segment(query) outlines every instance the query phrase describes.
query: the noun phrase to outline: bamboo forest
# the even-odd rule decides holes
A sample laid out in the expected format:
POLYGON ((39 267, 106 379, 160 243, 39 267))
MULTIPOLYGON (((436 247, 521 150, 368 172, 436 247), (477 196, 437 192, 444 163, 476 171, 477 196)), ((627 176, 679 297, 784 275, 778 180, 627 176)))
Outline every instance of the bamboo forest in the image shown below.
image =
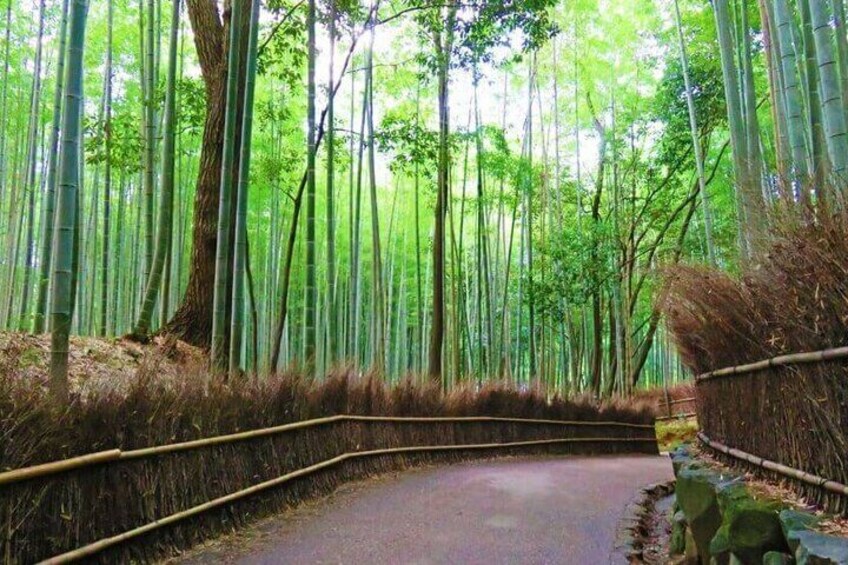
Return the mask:
POLYGON ((451 386, 500 380, 566 394, 629 395, 636 389, 676 383, 688 377, 665 322, 663 274, 694 263, 734 274, 756 262, 768 245, 770 226, 787 208, 842 204, 848 156, 848 49, 842 0, 486 1, 446 5, 422 0, 185 0, 37 0, 21 3, 8 0, 4 9, 0 103, 0 299, 0 325, 11 332, 51 333, 51 390, 65 397, 70 335, 127 338, 142 342, 165 335, 207 351, 211 370, 259 376, 295 366, 320 376, 339 366, 353 366, 395 382, 409 375, 451 386))
POLYGON ((848 30, 843 0, 0 0, 0 565, 31 563, 449 564, 848 565, 848 30))

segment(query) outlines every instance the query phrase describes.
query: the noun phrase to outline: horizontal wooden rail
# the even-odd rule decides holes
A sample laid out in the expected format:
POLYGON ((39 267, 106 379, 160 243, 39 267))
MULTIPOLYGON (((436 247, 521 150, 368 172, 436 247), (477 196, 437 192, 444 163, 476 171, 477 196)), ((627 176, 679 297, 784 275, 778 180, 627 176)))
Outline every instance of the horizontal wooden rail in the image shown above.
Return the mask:
POLYGON ((832 360, 848 358, 848 346, 841 347, 818 351, 783 355, 769 359, 747 364, 719 369, 696 376, 696 383, 701 383, 713 379, 755 372, 772 367, 823 362, 832 360))
POLYGON ((682 419, 687 419, 692 418, 697 416, 697 414, 693 412, 689 412, 691 413, 686 413, 674 414, 670 416, 660 416, 656 417, 656 421, 664 421, 682 419))
POLYGON ((259 438, 333 423, 349 421, 392 423, 477 423, 494 422, 539 425, 582 426, 606 426, 645 429, 651 429, 653 425, 610 421, 574 421, 477 416, 463 417, 403 417, 344 415, 336 415, 236 433, 164 445, 124 451, 117 449, 88 454, 63 460, 7 471, 0 474, 0 486, 69 471, 99 464, 157 456, 177 452, 186 451, 259 438))
POLYGON ((801 481, 839 495, 848 496, 848 485, 847 485, 772 461, 745 452, 725 445, 717 441, 711 439, 702 432, 698 432, 697 437, 706 446, 731 457, 738 459, 789 478, 801 481))
POLYGON ((696 397, 686 397, 688 398, 683 398, 672 400, 668 402, 663 399, 658 401, 659 407, 666 407, 670 405, 674 405, 683 403, 692 402, 696 401, 696 397))
POLYGON ((166 526, 238 500, 278 486, 297 478, 305 476, 352 459, 375 456, 444 451, 471 450, 479 450, 562 444, 585 443, 632 443, 655 442, 655 438, 566 438, 498 443, 436 446, 432 445, 391 448, 345 453, 341 455, 257 484, 168 516, 120 534, 91 543, 82 547, 53 557, 41 563, 55 565, 73 562, 93 556, 109 548, 162 527, 166 526))
POLYGON ((119 448, 110 450, 87 454, 80 456, 58 461, 22 468, 0 473, 0 486, 16 482, 19 482, 44 476, 59 473, 97 464, 113 461, 120 459, 122 453, 119 448))

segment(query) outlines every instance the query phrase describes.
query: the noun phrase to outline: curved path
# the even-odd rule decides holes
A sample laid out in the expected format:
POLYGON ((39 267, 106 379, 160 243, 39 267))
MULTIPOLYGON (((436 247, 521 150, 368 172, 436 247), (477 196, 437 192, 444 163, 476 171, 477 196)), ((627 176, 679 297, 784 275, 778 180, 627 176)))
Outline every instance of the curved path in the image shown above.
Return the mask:
POLYGON ((620 517, 641 486, 673 478, 668 457, 634 456, 605 456, 493 460, 427 468, 345 486, 331 496, 263 522, 245 532, 218 541, 185 557, 183 563, 303 564, 322 563, 366 564, 499 563, 592 565, 609 563, 620 517))

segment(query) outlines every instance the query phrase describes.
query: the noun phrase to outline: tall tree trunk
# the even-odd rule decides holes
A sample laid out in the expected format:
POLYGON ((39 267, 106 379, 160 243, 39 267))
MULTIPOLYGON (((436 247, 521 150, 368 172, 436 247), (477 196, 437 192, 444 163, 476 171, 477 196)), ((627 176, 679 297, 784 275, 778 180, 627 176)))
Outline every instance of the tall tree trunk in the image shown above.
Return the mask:
POLYGON ((748 175, 750 179, 750 189, 747 197, 749 210, 748 221, 752 226, 754 236, 753 241, 755 249, 760 248, 765 231, 764 202, 762 191, 763 158, 760 143, 760 133, 757 112, 757 104, 753 72, 753 57, 751 47, 751 37, 749 21, 749 0, 741 0, 740 6, 741 10, 742 46, 741 50, 743 99, 747 152, 748 175))
POLYGON ((787 181, 791 178, 787 171, 787 167, 791 162, 789 152, 785 113, 785 106, 782 95, 783 89, 782 72, 773 6, 771 0, 758 0, 762 31, 763 47, 766 63, 769 88, 770 113, 773 125, 773 133, 775 148, 775 156, 778 181, 778 188, 785 199, 790 199, 791 190, 787 190, 787 181))
MULTIPOLYGON (((355 192, 351 205, 353 209, 352 214, 351 261, 351 297, 349 306, 350 310, 350 353, 356 363, 360 363, 360 353, 361 285, 361 213, 362 191, 362 178, 364 166, 365 131, 367 115, 368 92, 366 83, 363 93, 361 114, 360 119, 358 152, 356 161, 357 167, 355 192)), ((350 165, 353 169, 353 157, 350 165)))
POLYGON ((206 347, 210 345, 214 296, 219 194, 220 190, 225 109, 226 101, 228 34, 230 23, 229 16, 222 20, 216 3, 205 0, 186 0, 206 94, 206 111, 195 194, 191 258, 188 269, 188 280, 183 298, 172 319, 162 330, 197 346, 206 347))
MULTIPOLYGON (((416 269, 416 312, 417 316, 416 327, 416 350, 414 369, 422 372, 424 353, 424 307, 421 248, 420 183, 419 163, 417 159, 414 166, 414 203, 415 225, 415 247, 416 269)), ((416 131, 418 131, 420 115, 420 79, 416 87, 416 108, 415 119, 416 131)))

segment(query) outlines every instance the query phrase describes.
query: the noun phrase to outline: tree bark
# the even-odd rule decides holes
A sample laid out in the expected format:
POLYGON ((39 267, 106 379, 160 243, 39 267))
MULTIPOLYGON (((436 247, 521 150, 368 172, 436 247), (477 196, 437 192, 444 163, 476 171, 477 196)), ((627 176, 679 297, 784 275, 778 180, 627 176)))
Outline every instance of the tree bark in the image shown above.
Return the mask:
POLYGON ((206 0, 186 0, 206 94, 206 111, 194 205, 194 226, 189 276, 184 296, 172 319, 162 330, 196 346, 209 348, 211 338, 218 212, 226 95, 227 63, 226 54, 229 23, 229 10, 225 11, 223 20, 216 3, 206 0))

